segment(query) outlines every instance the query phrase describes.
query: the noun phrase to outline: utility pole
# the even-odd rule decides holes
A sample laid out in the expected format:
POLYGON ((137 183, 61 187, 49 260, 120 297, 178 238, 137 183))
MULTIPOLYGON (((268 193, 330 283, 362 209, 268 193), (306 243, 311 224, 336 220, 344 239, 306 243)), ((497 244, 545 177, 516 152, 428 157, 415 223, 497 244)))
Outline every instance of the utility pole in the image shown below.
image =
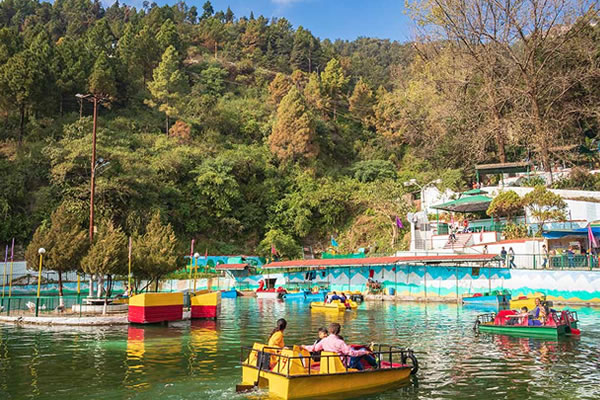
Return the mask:
MULTIPOLYGON (((81 95, 83 94, 75 94, 82 104, 83 98, 93 103, 93 120, 92 143, 91 166, 90 196, 90 206, 89 229, 89 235, 90 245, 93 245, 94 231, 94 206, 95 184, 95 174, 97 166, 96 163, 96 142, 97 120, 97 113, 98 103, 102 101, 103 98, 93 94, 81 95)), ((90 276, 89 283, 89 297, 93 297, 93 281, 92 276, 90 276)))

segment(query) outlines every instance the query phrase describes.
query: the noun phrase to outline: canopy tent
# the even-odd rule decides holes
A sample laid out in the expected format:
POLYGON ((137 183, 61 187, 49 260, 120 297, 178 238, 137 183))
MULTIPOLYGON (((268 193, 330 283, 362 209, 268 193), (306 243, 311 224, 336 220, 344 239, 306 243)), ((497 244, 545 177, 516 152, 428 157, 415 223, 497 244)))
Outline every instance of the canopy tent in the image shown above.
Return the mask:
MULTIPOLYGON (((552 230, 543 232, 543 237, 547 239, 560 239, 566 237, 588 237, 588 228, 576 228, 578 229, 566 230, 552 230)), ((600 226, 592 226, 592 233, 595 237, 600 235, 600 226)))
POLYGON ((470 195, 470 196, 474 195, 478 195, 487 194, 487 191, 479 189, 472 189, 468 191, 462 193, 462 195, 470 195))
POLYGON ((455 200, 437 205, 431 207, 434 209, 441 210, 452 212, 468 213, 486 211, 488 208, 492 200, 490 197, 482 195, 473 195, 469 196, 465 196, 455 200))

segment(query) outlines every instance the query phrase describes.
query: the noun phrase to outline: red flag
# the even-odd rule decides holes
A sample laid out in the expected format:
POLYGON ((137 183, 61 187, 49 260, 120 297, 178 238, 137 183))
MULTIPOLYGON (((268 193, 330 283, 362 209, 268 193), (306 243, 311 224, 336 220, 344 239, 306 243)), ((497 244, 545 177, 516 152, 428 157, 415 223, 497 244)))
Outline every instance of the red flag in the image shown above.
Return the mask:
POLYGON ((271 253, 272 255, 276 255, 277 253, 275 246, 272 243, 271 248, 271 253))
POLYGON ((208 250, 206 247, 205 255, 205 259, 207 259, 208 255, 208 250))

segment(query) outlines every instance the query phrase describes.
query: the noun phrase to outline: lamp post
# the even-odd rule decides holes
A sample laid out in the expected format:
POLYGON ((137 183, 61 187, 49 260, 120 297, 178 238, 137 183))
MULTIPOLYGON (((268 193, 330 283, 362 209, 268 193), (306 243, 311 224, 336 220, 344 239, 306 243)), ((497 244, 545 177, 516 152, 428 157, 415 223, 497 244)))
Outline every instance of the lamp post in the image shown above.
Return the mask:
POLYGON ((38 281, 37 290, 36 305, 36 309, 35 314, 36 318, 38 316, 39 304, 40 297, 41 281, 42 265, 43 255, 47 251, 43 248, 39 248, 38 252, 39 256, 39 260, 38 281))

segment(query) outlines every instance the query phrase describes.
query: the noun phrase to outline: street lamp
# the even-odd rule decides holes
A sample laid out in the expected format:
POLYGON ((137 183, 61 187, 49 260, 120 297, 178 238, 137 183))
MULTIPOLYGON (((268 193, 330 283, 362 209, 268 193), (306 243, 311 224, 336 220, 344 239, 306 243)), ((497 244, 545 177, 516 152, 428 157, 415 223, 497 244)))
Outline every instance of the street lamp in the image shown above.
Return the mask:
POLYGON ((47 251, 43 248, 39 248, 38 250, 39 258, 39 262, 38 281, 37 292, 35 317, 37 317, 38 316, 39 304, 40 295, 41 283, 42 265, 43 255, 47 251))

